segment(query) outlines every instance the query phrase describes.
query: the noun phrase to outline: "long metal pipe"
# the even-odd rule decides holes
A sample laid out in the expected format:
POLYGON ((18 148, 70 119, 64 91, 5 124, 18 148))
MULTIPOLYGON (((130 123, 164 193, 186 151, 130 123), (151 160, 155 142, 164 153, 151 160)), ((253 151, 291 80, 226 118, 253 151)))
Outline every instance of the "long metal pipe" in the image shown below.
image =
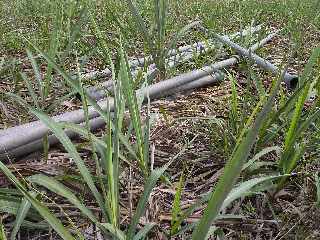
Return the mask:
MULTIPOLYGON (((232 57, 232 58, 215 63, 209 66, 204 67, 201 69, 192 71, 170 79, 163 81, 141 89, 137 90, 137 94, 142 94, 145 98, 148 96, 152 99, 167 95, 172 92, 172 89, 177 89, 183 90, 183 85, 186 85, 185 89, 201 86, 203 83, 208 84, 217 80, 217 72, 215 75, 211 76, 214 72, 234 64, 238 61, 239 57, 232 57), (191 84, 192 81, 196 81, 195 82, 191 84)), ((23 145, 36 141, 41 141, 41 139, 49 130, 44 124, 39 121, 29 123, 4 130, 0 132, 0 153, 5 156, 15 150, 15 149, 24 148, 23 145)), ((54 121, 64 121, 78 123, 84 122, 84 115, 82 109, 71 112, 69 112, 53 117, 54 121)), ((272 39, 277 33, 273 33, 250 48, 250 51, 254 51, 272 39)), ((99 114, 91 107, 89 107, 89 117, 92 119, 98 117, 99 114)), ((100 102, 98 103, 105 111, 107 106, 107 101, 100 102)), ((113 99, 111 97, 109 101, 111 111, 113 108, 113 99)))
MULTIPOLYGON (((195 43, 191 45, 182 46, 177 49, 173 49, 169 51, 168 56, 168 60, 167 58, 166 63, 171 69, 179 63, 182 63, 187 61, 194 57, 207 52, 214 48, 217 42, 212 39, 207 40, 209 41, 203 42, 205 41, 195 43)), ((88 87, 87 92, 89 96, 97 100, 100 100, 106 97, 106 92, 111 90, 112 86, 112 80, 108 80, 103 82, 102 82, 97 86, 88 87)), ((138 73, 138 69, 144 66, 146 62, 152 62, 152 56, 148 56, 146 57, 129 59, 129 63, 130 67, 133 72, 138 73)), ((241 36, 241 37, 256 33, 262 29, 262 25, 257 25, 259 26, 251 27, 251 26, 242 31, 240 31, 230 35, 229 38, 232 39, 241 36)), ((100 72, 98 71, 82 75, 82 78, 88 79, 92 79, 100 77, 111 77, 111 71, 107 68, 100 72)), ((153 62, 152 64, 148 66, 147 73, 148 78, 150 79, 154 78, 156 70, 156 66, 153 62)))
MULTIPOLYGON (((92 98, 98 100, 100 100, 106 97, 107 93, 108 92, 112 92, 113 90, 113 84, 112 80, 111 80, 104 82, 104 89, 92 88, 87 89, 87 94, 92 98)), ((186 55, 181 55, 179 61, 176 60, 174 55, 167 60, 167 65, 170 69, 176 66, 177 62, 181 63, 182 62, 186 62, 192 58, 192 55, 188 54, 184 54, 186 55)), ((145 74, 146 77, 150 80, 150 79, 154 79, 157 72, 157 70, 155 64, 151 64, 148 68, 148 70, 145 74)), ((133 77, 137 76, 139 72, 139 69, 137 69, 132 71, 132 73, 133 77)))
MULTIPOLYGON (((112 80, 110 80, 102 83, 104 88, 104 89, 97 90, 99 89, 97 88, 89 88, 87 92, 89 96, 95 99, 99 100, 103 99, 108 91, 112 91, 113 87, 112 80)), ((280 32, 276 31, 261 41, 251 47, 248 51, 254 52, 254 51, 262 46, 277 34, 280 32)), ((169 68, 173 68, 176 64, 176 62, 175 55, 167 60, 167 65, 168 63, 169 68)), ((150 65, 149 70, 146 75, 151 77, 152 79, 152 75, 154 75, 156 71, 155 64, 151 64, 153 65, 150 65)), ((186 55, 181 55, 182 61, 183 62, 185 62, 192 58, 192 55, 184 54, 186 55)), ((242 32, 242 33, 244 37, 247 33, 248 35, 248 30, 246 30, 242 32)), ((134 70, 132 75, 136 75, 138 72, 138 70, 134 70)), ((240 33, 236 33, 232 35, 231 36, 231 37, 235 37, 240 33)), ((254 28, 255 31, 261 28, 261 27, 257 28, 254 28)), ((196 84, 191 82, 190 85, 194 84, 196 84)), ((187 48, 182 48, 185 49, 189 49, 187 48)), ((203 85, 198 85, 201 86, 203 85)))
MULTIPOLYGON (((236 50, 239 54, 248 58, 255 62, 256 64, 265 69, 269 71, 275 75, 277 75, 280 73, 279 68, 274 65, 270 62, 254 53, 249 49, 249 50, 244 48, 237 44, 231 41, 228 37, 215 34, 216 38, 223 43, 227 45, 236 50)), ((286 72, 284 76, 284 80, 288 88, 294 88, 298 82, 298 77, 297 75, 293 75, 286 72)))
MULTIPOLYGON (((6 161, 7 160, 14 162, 13 159, 19 158, 20 157, 40 150, 43 149, 43 139, 39 139, 34 141, 33 141, 10 150, 2 153, 0 153, 0 160, 6 161)), ((93 119, 92 118, 89 122, 90 130, 94 131, 101 127, 105 126, 105 122, 102 117, 98 117, 93 119)), ((51 146, 55 145, 59 142, 58 138, 54 135, 50 135, 49 134, 48 139, 49 146, 51 146)), ((69 130, 65 130, 65 132, 69 138, 73 139, 79 136, 76 132, 69 130)), ((81 123, 80 126, 84 126, 84 123, 81 123)))
MULTIPOLYGON (((183 54, 187 52, 190 54, 194 54, 200 52, 200 54, 203 50, 207 51, 213 48, 214 39, 210 39, 207 41, 202 41, 195 43, 191 45, 182 46, 177 49, 171 49, 168 53, 168 57, 177 56, 175 55, 183 54)), ((111 75, 111 70, 108 68, 103 69, 105 70, 100 71, 96 71, 88 73, 82 75, 82 78, 90 80, 105 77, 110 77, 111 75)), ((251 26, 243 30, 230 35, 229 38, 231 39, 235 38, 239 36, 246 36, 250 34, 256 33, 262 29, 262 25, 258 25, 253 27, 251 26)), ((142 67, 144 66, 146 61, 148 62, 152 62, 152 57, 150 56, 146 56, 148 57, 133 58, 129 60, 129 64, 131 69, 134 69, 138 67, 142 67)), ((100 86, 104 86, 104 84, 110 84, 108 83, 104 82, 100 84, 102 85, 100 86)))
MULTIPOLYGON (((50 130, 40 121, 33 121, 35 122, 28 123, 18 126, 4 130, 0 132, 0 151, 9 151, 22 145, 41 138, 50 130)), ((171 89, 175 88, 194 80, 205 76, 210 74, 201 70, 200 70, 186 74, 183 74, 173 78, 163 81, 154 84, 144 88, 137 90, 137 94, 146 97, 149 95, 151 99, 161 96, 171 89)), ((69 122, 78 123, 84 122, 85 118, 83 109, 79 109, 71 112, 67 112, 60 115, 54 116, 53 119, 58 122, 61 121, 69 122)), ((108 98, 108 100, 97 102, 105 112, 108 108, 108 101, 112 112, 114 104, 112 98, 108 98)), ((91 119, 99 116, 99 113, 91 106, 89 106, 88 111, 89 118, 91 119)))
MULTIPOLYGON (((0 153, 0 160, 4 160, 16 158, 43 149, 43 139, 39 139, 20 146, 4 153, 0 153)), ((199 87, 208 85, 217 82, 222 81, 224 77, 222 73, 219 72, 193 81, 181 86, 176 90, 181 91, 185 91, 193 89, 199 87)), ((97 117, 90 120, 89 123, 90 130, 93 131, 104 126, 106 121, 101 117, 97 117)), ((49 135, 48 140, 49 146, 52 146, 60 142, 54 135, 49 135)), ((69 130, 65 130, 65 132, 69 138, 73 139, 80 136, 76 132, 69 130)), ((166 96, 171 94, 176 91, 167 91, 164 95, 166 96)), ((80 127, 84 125, 84 123, 80 123, 80 127)))

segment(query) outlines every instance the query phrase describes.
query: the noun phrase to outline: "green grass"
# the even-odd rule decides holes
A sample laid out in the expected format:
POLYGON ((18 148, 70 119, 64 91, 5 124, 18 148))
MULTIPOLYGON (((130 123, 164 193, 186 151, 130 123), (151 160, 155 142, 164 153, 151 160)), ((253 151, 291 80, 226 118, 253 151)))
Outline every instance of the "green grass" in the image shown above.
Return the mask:
MULTIPOLYGON (((25 178, 17 178, 5 164, 0 161, 0 169, 15 188, 11 190, 0 189, 0 199, 5 207, 1 211, 15 216, 12 228, 6 223, 0 223, 0 237, 4 238, 6 228, 12 229, 10 238, 14 240, 21 227, 29 226, 33 231, 38 231, 31 223, 38 223, 45 229, 51 227, 62 239, 84 239, 83 231, 77 226, 81 219, 96 226, 104 236, 114 239, 150 239, 159 232, 168 238, 185 237, 196 239, 207 239, 211 236, 221 236, 233 226, 218 226, 218 220, 243 219, 254 214, 257 208, 253 202, 263 196, 264 201, 271 202, 281 190, 306 177, 314 177, 315 193, 311 204, 319 206, 319 183, 318 170, 308 172, 310 165, 317 169, 316 161, 319 156, 319 97, 306 108, 310 94, 314 92, 319 96, 320 62, 320 53, 317 41, 310 41, 320 32, 319 1, 259 1, 255 0, 241 1, 183 1, 183 9, 180 2, 160 0, 148 1, 61 1, 28 1, 18 0, 7 3, 0 1, 0 15, 3 20, 0 30, 1 53, 5 60, 0 72, 7 84, 14 82, 14 90, 0 97, 15 100, 31 114, 42 121, 60 141, 62 146, 75 163, 75 176, 70 175, 57 177, 38 174, 25 178), (244 60, 240 64, 242 72, 246 74, 245 82, 240 84, 234 68, 227 73, 230 86, 230 96, 223 106, 228 113, 222 117, 210 116, 200 122, 201 127, 188 126, 189 141, 183 143, 170 141, 169 147, 173 149, 179 146, 179 151, 153 170, 154 158, 150 141, 152 128, 151 107, 149 102, 143 109, 140 96, 135 95, 138 79, 131 75, 127 56, 151 54, 160 72, 161 79, 184 70, 200 65, 212 56, 206 56, 185 68, 167 71, 164 60, 168 49, 183 44, 205 39, 208 35, 196 29, 199 20, 209 31, 222 33, 243 28, 255 22, 283 29, 282 38, 288 38, 290 45, 283 47, 284 67, 293 59, 301 74, 299 85, 295 91, 289 92, 281 85, 282 75, 273 78, 254 69, 250 63, 244 60), (201 145, 212 145, 210 156, 223 161, 224 168, 216 184, 212 184, 186 208, 181 208, 186 193, 192 191, 192 171, 197 171, 197 165, 192 166, 186 159, 183 167, 172 166, 178 158, 185 158, 187 149, 192 148, 199 135, 206 135, 201 145), (85 91, 86 83, 79 76, 89 58, 95 62, 101 61, 113 70, 112 78, 114 86, 114 111, 104 110, 85 91), (145 215, 157 185, 171 189, 175 185, 175 196, 170 201, 172 218, 167 229, 161 231, 161 225, 148 219, 145 215), (58 105, 75 93, 79 94, 85 115, 84 127, 69 123, 55 123, 48 114, 59 110, 58 105), (142 190, 137 199, 129 203, 134 205, 127 222, 123 222, 121 194, 125 189, 122 184, 124 168, 132 168, 142 190), (89 132, 88 106, 94 107, 106 123, 99 137, 89 132), (94 172, 79 152, 76 144, 66 136, 64 129, 70 129, 80 134, 86 143, 87 155, 94 167, 94 172), (70 217, 61 206, 66 217, 59 217, 49 203, 59 204, 54 201, 67 201, 79 214, 77 218, 70 217), (26 75, 19 63, 8 63, 15 56, 28 57, 31 71, 26 75), (88 190, 85 197, 62 179, 75 178, 88 190), (247 201, 236 213, 231 214, 229 210, 235 202, 247 201), (197 212, 198 221, 194 223, 185 223, 197 212), (57 83, 63 90, 63 94, 55 94, 57 83), (124 124, 124 116, 129 115, 129 124, 124 124), (27 94, 20 94, 21 87, 28 90, 27 94), (263 84, 264 79, 270 80, 268 85, 263 84), (142 120, 143 112, 146 120, 142 120), (75 70, 70 74, 71 67, 75 70)), ((248 45, 251 39, 240 39, 242 45, 248 45)), ((278 211, 273 218, 279 217, 283 212, 278 211)), ((257 53, 263 55, 270 53, 261 51, 257 53)))
MULTIPOLYGON (((54 27, 57 20, 64 23, 60 27, 60 35, 58 38, 61 42, 61 51, 70 37, 71 27, 82 8, 87 5, 96 18, 102 31, 108 36, 112 35, 117 37, 117 32, 116 28, 120 24, 125 31, 129 41, 134 44, 131 49, 141 48, 141 43, 143 38, 136 27, 129 10, 126 5, 126 1, 94 1, 89 4, 84 1, 70 1, 62 6, 63 1, 35 1, 18 0, 7 3, 1 0, 2 9, 0 13, 3 27, 1 28, 1 45, 4 47, 3 52, 12 52, 23 51, 26 45, 21 36, 30 40, 45 50, 49 50, 48 48, 54 27), (55 20, 54 16, 60 18, 55 20)), ((320 22, 318 1, 314 0, 300 2, 295 0, 285 1, 259 1, 255 0, 241 1, 191 1, 185 0, 183 9, 178 2, 173 1, 168 8, 167 27, 167 35, 171 35, 178 29, 180 29, 191 21, 202 20, 205 26, 218 32, 248 26, 253 19, 257 22, 261 23, 276 22, 280 27, 284 27, 286 34, 291 37, 298 46, 302 47, 301 42, 304 37, 303 33, 307 27, 310 27, 310 31, 319 31, 319 24, 320 22)), ((154 20, 153 7, 153 1, 150 0, 146 1, 138 1, 138 6, 142 16, 149 28, 154 20)), ((92 46, 89 40, 92 35, 92 31, 90 31, 90 25, 84 24, 82 31, 82 39, 77 44, 78 51, 83 54, 87 53, 92 46)), ((197 37, 196 33, 188 37, 188 41, 193 41, 197 37)))

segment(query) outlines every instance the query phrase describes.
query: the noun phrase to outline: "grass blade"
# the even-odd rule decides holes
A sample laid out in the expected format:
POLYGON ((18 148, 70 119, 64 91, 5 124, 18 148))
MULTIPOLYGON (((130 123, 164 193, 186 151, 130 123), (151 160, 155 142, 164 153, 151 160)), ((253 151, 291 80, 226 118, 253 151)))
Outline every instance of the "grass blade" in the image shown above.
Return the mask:
POLYGON ((146 163, 144 160, 144 137, 142 132, 142 128, 140 114, 139 106, 137 101, 137 97, 133 87, 132 79, 130 75, 130 70, 128 69, 128 65, 126 61, 124 53, 121 47, 120 58, 120 64, 119 77, 121 81, 121 85, 126 102, 129 109, 131 120, 135 133, 138 149, 138 158, 139 156, 138 164, 145 176, 148 176, 147 168, 146 163))
POLYGON ((34 90, 31 82, 27 76, 25 76, 27 75, 21 72, 20 75, 24 81, 28 89, 30 95, 33 101, 35 107, 39 109, 40 109, 38 102, 37 96, 34 90))
POLYGON ((242 140, 236 148, 234 152, 229 160, 226 164, 224 172, 211 196, 204 214, 194 230, 192 235, 192 239, 204 239, 206 236, 214 219, 216 218, 219 213, 224 201, 228 195, 241 172, 242 168, 250 153, 251 148, 255 142, 259 132, 259 130, 262 125, 264 121, 264 117, 271 109, 283 78, 284 71, 281 77, 278 79, 271 92, 271 95, 261 111, 258 115, 252 127, 248 127, 246 136, 242 140))
POLYGON ((245 164, 244 165, 242 169, 242 171, 244 171, 248 168, 258 160, 265 155, 273 151, 275 151, 279 154, 282 149, 278 146, 274 146, 270 147, 267 147, 262 150, 258 153, 250 160, 245 164))
POLYGON ((28 177, 28 180, 33 183, 42 186, 55 193, 65 198, 76 207, 86 216, 93 222, 97 224, 99 222, 98 221, 91 211, 84 205, 79 200, 74 193, 73 193, 66 187, 62 184, 56 180, 45 175, 39 174, 28 177))
POLYGON ((33 206, 41 215, 51 226, 63 239, 68 240, 75 240, 68 230, 62 225, 61 221, 60 221, 52 214, 48 208, 35 198, 31 195, 28 192, 24 187, 18 180, 2 162, 0 160, 0 169, 10 180, 21 192, 24 196, 33 206))
POLYGON ((142 17, 139 12, 132 0, 126 0, 127 3, 132 15, 133 15, 134 19, 139 30, 142 34, 144 39, 147 44, 149 49, 153 49, 153 40, 149 33, 148 34, 147 28, 142 17))
POLYGON ((189 31, 194 27, 199 26, 201 25, 201 21, 194 21, 190 23, 183 27, 169 43, 168 48, 167 46, 166 51, 164 55, 165 56, 167 56, 168 52, 175 47, 178 41, 189 31))
MULTIPOLYGON (((10 237, 11 240, 15 240, 16 238, 16 236, 23 222, 26 217, 31 206, 31 204, 26 197, 24 197, 18 210, 16 216, 13 229, 11 234, 10 237)), ((34 192, 30 192, 29 194, 33 197, 35 198, 37 194, 34 192)))
POLYGON ((2 223, 1 218, 0 219, 0 239, 3 240, 7 240, 7 239, 4 227, 2 223))
POLYGON ((182 190, 184 185, 184 176, 185 175, 181 174, 180 178, 176 191, 172 208, 172 214, 171 227, 170 232, 171 236, 177 233, 179 226, 180 228, 181 223, 179 220, 179 216, 181 213, 180 201, 181 201, 182 190))
POLYGON ((260 177, 248 180, 239 184, 239 185, 232 189, 225 200, 224 201, 221 207, 221 209, 225 209, 227 207, 234 201, 237 199, 238 199, 252 193, 252 189, 257 186, 268 181, 274 180, 278 178, 283 177, 283 175, 279 176, 272 176, 260 177))
POLYGON ((51 130, 60 141, 63 146, 73 159, 77 166, 82 176, 98 203, 103 213, 105 218, 108 219, 107 209, 106 208, 101 195, 97 189, 93 180, 91 173, 85 165, 79 154, 76 149, 76 148, 61 127, 61 126, 45 114, 35 109, 30 106, 20 97, 15 95, 18 101, 24 106, 28 108, 30 112, 36 116, 51 130))
POLYGON ((139 200, 136 211, 131 221, 130 226, 128 230, 127 237, 128 239, 132 239, 134 235, 134 232, 139 222, 139 220, 144 213, 146 209, 145 207, 152 191, 156 184, 159 179, 170 165, 172 161, 171 161, 164 166, 158 169, 153 170, 147 180, 144 186, 144 190, 142 195, 139 200))
POLYGON ((102 223, 101 225, 111 233, 115 239, 120 240, 125 240, 127 239, 125 235, 121 230, 117 228, 113 225, 109 223, 102 223))
POLYGON ((146 239, 147 235, 152 229, 152 228, 156 226, 156 224, 154 223, 148 223, 134 236, 133 240, 137 240, 146 239))
POLYGON ((43 102, 44 100, 43 89, 43 85, 41 76, 38 65, 32 53, 29 49, 25 50, 27 51, 28 58, 30 59, 34 74, 38 85, 38 89, 39 89, 41 96, 43 102))

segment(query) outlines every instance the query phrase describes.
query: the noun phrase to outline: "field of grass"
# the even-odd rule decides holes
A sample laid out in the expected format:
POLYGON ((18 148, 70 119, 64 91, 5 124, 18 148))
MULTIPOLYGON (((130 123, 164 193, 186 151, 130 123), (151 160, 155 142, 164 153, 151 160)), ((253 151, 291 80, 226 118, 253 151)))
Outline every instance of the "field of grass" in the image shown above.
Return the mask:
POLYGON ((94 1, 76 0, 16 0, 0 1, 0 151, 2 131, 38 119, 51 131, 41 138, 42 150, 16 159, 7 152, 6 159, 0 160, 0 239, 259 239, 320 239, 320 174, 320 119, 319 101, 320 81, 320 0, 245 0, 241 1, 229 0, 146 0, 98 0, 94 1), (277 75, 271 75, 246 58, 241 58, 239 63, 223 70, 224 80, 213 86, 180 93, 153 101, 146 99, 144 103, 135 90, 238 54, 229 47, 218 47, 169 69, 166 60, 168 50, 213 38, 218 34, 229 34, 261 24, 263 29, 258 33, 234 40, 247 48, 271 32, 281 30, 271 42, 256 51, 258 55, 268 60, 281 69, 277 75), (102 70, 107 67, 112 70, 112 91, 105 94, 113 99, 103 108, 85 91, 88 86, 99 86, 105 78, 83 78, 84 74, 102 70), (129 59, 151 55, 157 71, 154 78, 146 78, 147 65, 136 75, 131 75, 129 59), (50 116, 83 108, 84 118, 81 125, 64 122, 55 122, 50 116), (299 81, 295 89, 288 89, 282 82, 285 69, 290 73, 299 75, 299 81), (90 133, 90 114, 93 110, 99 114, 104 126, 90 133), (54 134, 60 143, 48 148, 49 134, 54 134), (70 130, 82 136, 74 140, 69 139, 64 130, 70 130))

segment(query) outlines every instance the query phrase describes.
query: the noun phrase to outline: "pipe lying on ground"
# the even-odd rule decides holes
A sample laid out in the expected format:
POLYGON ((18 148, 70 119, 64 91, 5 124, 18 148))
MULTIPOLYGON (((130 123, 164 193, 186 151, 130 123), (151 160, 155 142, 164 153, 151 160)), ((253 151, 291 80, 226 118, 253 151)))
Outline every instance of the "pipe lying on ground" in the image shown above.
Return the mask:
MULTIPOLYGON (((97 100, 101 100, 107 96, 107 92, 112 92, 113 90, 113 84, 112 79, 108 81, 104 82, 104 89, 97 90, 97 88, 92 89, 92 88, 87 89, 87 94, 92 98, 97 100)), ((153 64, 149 66, 149 70, 145 73, 144 74, 146 78, 147 76, 148 81, 154 79, 157 73, 157 70, 155 64, 153 64)), ((174 56, 170 58, 169 58, 167 62, 168 67, 171 68, 175 67, 177 62, 175 61, 174 56)), ((186 62, 192 58, 192 56, 190 55, 185 55, 181 57, 180 61, 185 62, 186 62)), ((141 70, 135 69, 137 70, 132 71, 132 75, 134 79, 137 76, 140 71, 141 70)))
MULTIPOLYGON (((0 160, 6 160, 10 159, 10 161, 14 159, 43 149, 43 140, 42 138, 35 141, 33 141, 10 150, 0 154, 0 160)), ((89 122, 90 130, 93 131, 97 130, 97 129, 102 127, 106 124, 104 120, 101 116, 93 119, 92 118, 89 122)), ((48 139, 49 146, 51 146, 55 145, 59 143, 59 139, 54 135, 50 135, 49 134, 48 139)), ((75 132, 70 130, 65 130, 65 132, 70 139, 73 139, 80 136, 75 132)), ((80 126, 84 126, 84 123, 81 123, 80 126)))
MULTIPOLYGON (((184 62, 190 59, 196 55, 210 51, 214 47, 215 43, 214 39, 210 39, 206 42, 198 42, 191 45, 182 46, 177 49, 173 49, 168 52, 168 58, 167 63, 168 65, 172 64, 171 68, 177 64, 175 63, 184 62)), ((110 79, 99 84, 100 86, 87 87, 88 94, 93 98, 99 100, 105 97, 105 90, 107 90, 112 86, 112 82, 110 79)), ((144 66, 146 62, 151 62, 153 61, 151 56, 141 58, 133 59, 129 60, 130 69, 134 71, 140 67, 140 68, 144 66)), ((82 78, 87 79, 93 79, 103 77, 111 77, 111 71, 107 68, 99 72, 99 71, 89 73, 82 75, 82 78)), ((248 27, 247 29, 235 33, 230 35, 229 38, 231 39, 235 38, 239 36, 243 37, 257 32, 261 30, 262 26, 263 25, 259 25, 255 27, 248 27)), ((156 64, 152 64, 148 67, 148 71, 153 72, 156 67, 156 64)))
MULTIPOLYGON (((218 40, 234 49, 241 55, 246 57, 253 61, 258 65, 263 68, 269 71, 275 75, 279 75, 279 68, 274 65, 268 61, 262 58, 251 51, 242 47, 239 45, 231 41, 228 37, 215 34, 215 35, 218 40)), ((298 82, 298 76, 296 75, 292 75, 286 72, 284 76, 284 81, 288 88, 294 88, 298 82)))
MULTIPOLYGON (((103 83, 105 88, 106 89, 98 90, 94 89, 92 92, 92 89, 87 91, 88 95, 93 98, 98 100, 102 99, 106 96, 106 92, 108 91, 112 91, 113 87, 112 82, 112 80, 110 80, 103 83)), ((253 45, 248 51, 250 51, 252 52, 256 50, 265 44, 273 38, 279 31, 277 31, 271 34, 261 41, 253 45)), ((156 73, 155 72, 156 70, 154 65, 145 75, 153 77, 151 76, 156 73)), ((175 60, 171 58, 172 59, 168 59, 168 66, 171 68, 175 66, 175 60)), ((189 55, 186 55, 183 60, 184 61, 186 61, 193 57, 189 55)), ((133 76, 134 75, 139 71, 137 70, 133 72, 133 76)), ((233 59, 233 60, 234 63, 231 64, 234 64, 237 60, 233 59)), ((204 86, 200 84, 199 86, 204 86)), ((189 83, 192 84, 196 84, 194 83, 189 83)))
MULTIPOLYGON (((9 151, 20 146, 28 143, 35 140, 42 138, 49 130, 41 121, 37 121, 25 124, 4 130, 0 132, 0 152, 9 151)), ((164 81, 159 82, 144 88, 137 90, 137 94, 142 95, 145 97, 149 96, 152 99, 164 95, 168 91, 172 89, 209 74, 200 70, 196 73, 184 74, 178 76, 164 81), (200 74, 196 74, 199 72, 200 74)), ((80 123, 85 121, 84 113, 85 112, 81 109, 75 111, 69 112, 59 115, 52 117, 56 121, 63 121, 67 122, 80 123)), ((113 110, 113 98, 108 98, 110 99, 98 102, 101 108, 105 111, 108 109, 108 101, 111 111, 113 110)), ((99 113, 91 106, 89 106, 88 111, 88 115, 90 119, 94 118, 99 116, 99 113)))
MULTIPOLYGON (((181 54, 188 51, 191 53, 194 53, 194 49, 202 51, 202 49, 208 49, 212 48, 211 44, 208 44, 204 41, 200 41, 202 42, 198 42, 191 45, 182 46, 177 49, 173 49, 168 52, 168 57, 170 57, 176 55, 181 54)), ((110 77, 111 75, 111 70, 107 68, 101 71, 96 71, 88 73, 82 75, 82 78, 86 79, 91 80, 104 77, 110 77)), ((262 29, 262 25, 257 25, 259 26, 251 27, 251 26, 243 30, 230 35, 230 39, 237 38, 235 37, 242 36, 247 36, 248 34, 252 34, 257 32, 261 30, 262 29)), ((130 68, 142 67, 145 65, 145 61, 149 61, 148 62, 152 61, 152 57, 150 56, 146 56, 148 57, 142 57, 135 59, 130 59, 129 62, 130 68)), ((206 42, 213 43, 214 39, 210 39, 206 42)), ((103 87, 103 82, 102 85, 103 87)))
MULTIPOLYGON (((234 64, 238 61, 238 57, 232 57, 232 58, 215 63, 209 66, 204 67, 201 69, 192 71, 170 79, 163 81, 141 89, 137 90, 137 94, 143 94, 146 99, 147 95, 152 99, 170 94, 173 90, 178 91, 186 90, 212 83, 217 81, 218 77, 217 73, 210 75, 216 71, 222 69, 234 64)), ((42 145, 40 142, 43 137, 49 130, 44 124, 39 121, 29 123, 0 131, 0 159, 7 159, 7 155, 12 156, 30 153, 30 149, 40 149, 42 145), (35 146, 37 142, 38 147, 35 146)), ((64 121, 76 123, 84 122, 84 115, 82 109, 66 113, 53 117, 54 121, 64 121)), ((99 114, 91 107, 89 108, 90 125, 93 128, 97 128, 103 126, 103 122, 101 119, 97 118, 99 114)), ((277 33, 273 33, 250 48, 250 51, 254 51, 272 39, 277 33)), ((106 101, 100 102, 100 106, 104 109, 106 109, 106 101)), ((113 99, 109 99, 110 108, 113 109, 113 99)), ((57 142, 57 140, 50 140, 52 144, 57 142)), ((55 138, 52 134, 49 139, 55 138)), ((75 135, 67 133, 72 137, 75 135)))
MULTIPOLYGON (((12 160, 12 158, 17 158, 43 149, 43 142, 42 138, 10 150, 0 154, 0 160, 6 160, 8 159, 12 160)), ((223 74, 219 73, 214 73, 214 74, 195 80, 179 87, 178 90, 181 91, 185 91, 193 89, 202 86, 208 85, 213 83, 218 82, 223 80, 223 74)), ((89 120, 90 131, 94 131, 102 127, 104 127, 105 123, 104 119, 101 117, 97 117, 89 120)), ((48 142, 50 147, 60 142, 56 136, 52 135, 48 135, 48 142)), ((65 132, 69 138, 74 139, 80 136, 75 132, 70 130, 65 130, 65 132)), ((168 91, 165 93, 163 93, 163 96, 171 95, 174 91, 168 91)), ((84 123, 80 123, 81 126, 84 126, 84 123)))

